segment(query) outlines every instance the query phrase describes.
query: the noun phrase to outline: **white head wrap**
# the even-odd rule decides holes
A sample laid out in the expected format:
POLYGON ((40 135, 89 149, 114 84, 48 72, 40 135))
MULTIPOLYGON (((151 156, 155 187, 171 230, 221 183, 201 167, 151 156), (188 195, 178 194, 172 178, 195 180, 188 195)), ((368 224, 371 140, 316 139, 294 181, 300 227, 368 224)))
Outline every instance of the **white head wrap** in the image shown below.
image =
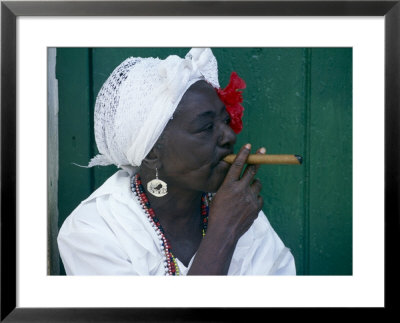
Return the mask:
POLYGON ((153 147, 170 119, 184 94, 191 85, 200 80, 205 80, 215 88, 219 88, 217 62, 210 48, 192 48, 183 59, 175 55, 171 55, 164 60, 156 58, 128 58, 115 69, 103 85, 96 99, 94 115, 94 127, 96 144, 100 153, 90 161, 89 166, 116 164, 119 167, 131 170, 138 167, 153 147))

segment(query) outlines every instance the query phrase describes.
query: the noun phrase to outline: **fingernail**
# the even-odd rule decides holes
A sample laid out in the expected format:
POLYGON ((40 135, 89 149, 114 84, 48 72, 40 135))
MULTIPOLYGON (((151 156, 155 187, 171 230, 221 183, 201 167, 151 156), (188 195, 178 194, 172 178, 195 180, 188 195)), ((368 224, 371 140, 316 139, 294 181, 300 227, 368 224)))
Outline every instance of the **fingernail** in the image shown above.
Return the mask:
POLYGON ((267 153, 266 152, 266 149, 264 147, 260 149, 260 153, 263 154, 267 153))
POLYGON ((251 143, 250 145, 249 143, 245 145, 245 148, 250 150, 251 148, 251 143))

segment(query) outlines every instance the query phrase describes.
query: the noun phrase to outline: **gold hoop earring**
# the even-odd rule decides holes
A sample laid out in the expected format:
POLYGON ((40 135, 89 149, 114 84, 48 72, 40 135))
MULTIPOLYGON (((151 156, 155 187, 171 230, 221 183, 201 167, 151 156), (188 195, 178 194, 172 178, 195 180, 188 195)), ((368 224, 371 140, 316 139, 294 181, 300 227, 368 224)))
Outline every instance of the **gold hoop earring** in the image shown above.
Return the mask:
POLYGON ((160 197, 164 196, 168 194, 167 187, 167 183, 166 183, 158 178, 158 171, 156 167, 156 178, 147 183, 147 191, 154 196, 159 197, 160 197))

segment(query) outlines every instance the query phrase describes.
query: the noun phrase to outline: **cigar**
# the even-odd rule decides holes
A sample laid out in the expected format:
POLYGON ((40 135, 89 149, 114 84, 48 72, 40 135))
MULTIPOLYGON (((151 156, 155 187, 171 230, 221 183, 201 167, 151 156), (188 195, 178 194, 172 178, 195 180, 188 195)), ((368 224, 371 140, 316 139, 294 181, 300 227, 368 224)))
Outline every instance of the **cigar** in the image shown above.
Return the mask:
MULTIPOLYGON (((269 154, 250 154, 246 162, 248 164, 273 164, 280 165, 278 164, 287 165, 298 165, 302 164, 302 157, 298 155, 281 154, 277 155, 269 154)), ((223 160, 231 164, 232 164, 237 155, 232 154, 226 156, 223 160)))

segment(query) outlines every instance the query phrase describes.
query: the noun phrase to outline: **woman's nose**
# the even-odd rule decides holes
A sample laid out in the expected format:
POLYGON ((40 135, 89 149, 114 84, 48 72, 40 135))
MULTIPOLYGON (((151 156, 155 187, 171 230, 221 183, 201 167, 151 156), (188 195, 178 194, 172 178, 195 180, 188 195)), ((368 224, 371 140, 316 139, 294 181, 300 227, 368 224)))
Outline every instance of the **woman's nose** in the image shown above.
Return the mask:
POLYGON ((232 128, 228 125, 230 124, 222 123, 220 129, 221 132, 219 137, 218 144, 221 146, 228 146, 226 145, 233 146, 236 142, 236 135, 232 128))

